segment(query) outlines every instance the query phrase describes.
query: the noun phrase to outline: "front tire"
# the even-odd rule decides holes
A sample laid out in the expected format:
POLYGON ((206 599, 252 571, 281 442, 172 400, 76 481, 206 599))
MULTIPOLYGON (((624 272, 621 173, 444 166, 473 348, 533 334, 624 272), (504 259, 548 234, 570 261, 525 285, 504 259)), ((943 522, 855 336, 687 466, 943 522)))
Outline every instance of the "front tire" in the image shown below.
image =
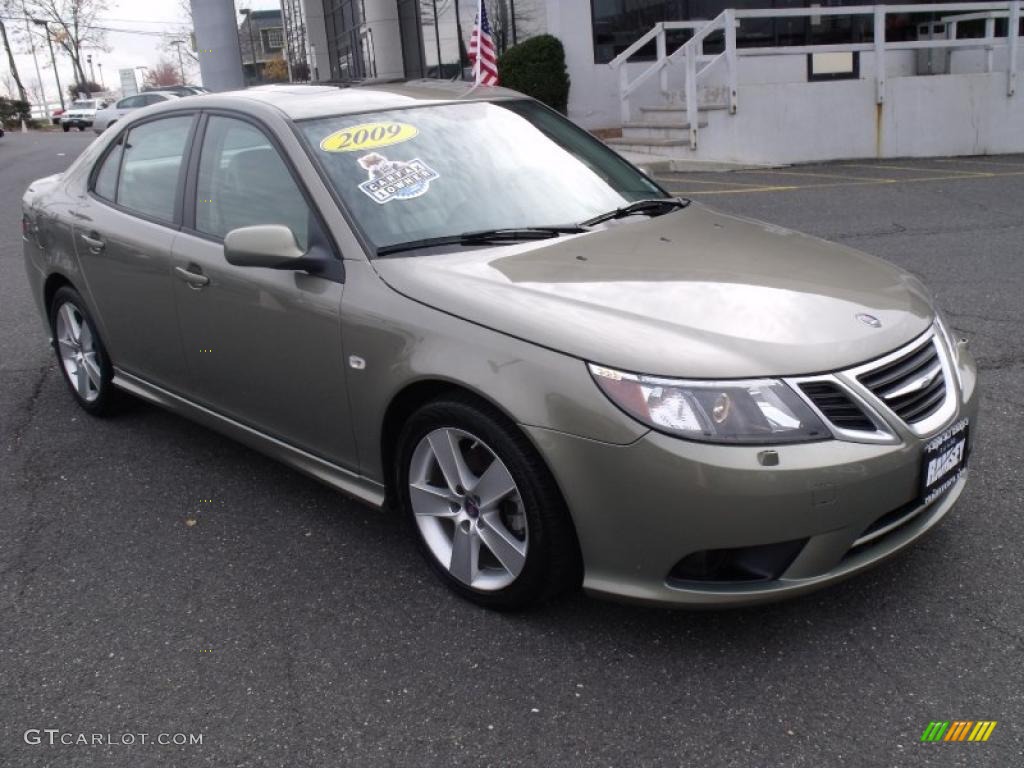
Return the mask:
POLYGON ((50 321, 59 368, 65 381, 80 407, 91 414, 98 415, 109 413, 116 402, 117 394, 112 384, 113 371, 108 354, 97 329, 80 295, 70 286, 62 286, 55 294, 50 306, 50 321))
POLYGON ((403 428, 398 445, 396 480, 400 505, 412 521, 418 540, 431 567, 452 590, 470 601, 489 608, 513 610, 534 606, 580 584, 579 552, 575 534, 561 494, 540 456, 519 429, 500 413, 466 396, 431 402, 414 413, 403 428))

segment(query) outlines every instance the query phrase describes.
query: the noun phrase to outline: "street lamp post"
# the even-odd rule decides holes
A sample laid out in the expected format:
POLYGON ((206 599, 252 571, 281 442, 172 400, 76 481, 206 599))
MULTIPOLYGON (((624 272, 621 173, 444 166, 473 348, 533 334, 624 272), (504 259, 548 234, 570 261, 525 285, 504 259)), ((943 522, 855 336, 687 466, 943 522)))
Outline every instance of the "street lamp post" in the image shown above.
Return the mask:
POLYGON ((170 44, 176 46, 179 62, 179 68, 181 84, 185 86, 185 77, 181 47, 186 42, 181 39, 170 41, 170 44))
POLYGON ((42 101, 43 110, 48 123, 50 120, 50 111, 48 105, 42 80, 34 43, 34 39, 31 34, 31 28, 26 17, 26 32, 28 33, 30 46, 37 76, 37 81, 39 89, 39 95, 42 101))
POLYGON ((97 66, 99 70, 100 83, 104 91, 106 90, 105 81, 103 77, 102 68, 102 63, 97 61, 97 66))
POLYGON ((257 58, 252 26, 252 9, 244 9, 239 9, 239 13, 246 17, 246 25, 248 28, 248 33, 250 44, 254 77, 257 82, 262 82, 262 78, 258 69, 257 58))
POLYGON ((45 20, 32 18, 32 23, 45 28, 47 41, 58 91, 59 98, 62 110, 66 109, 63 93, 61 86, 52 43, 52 38, 48 24, 45 20))
POLYGON ((90 75, 90 79, 92 83, 96 83, 95 74, 92 58, 92 54, 87 54, 87 64, 89 65, 90 75))

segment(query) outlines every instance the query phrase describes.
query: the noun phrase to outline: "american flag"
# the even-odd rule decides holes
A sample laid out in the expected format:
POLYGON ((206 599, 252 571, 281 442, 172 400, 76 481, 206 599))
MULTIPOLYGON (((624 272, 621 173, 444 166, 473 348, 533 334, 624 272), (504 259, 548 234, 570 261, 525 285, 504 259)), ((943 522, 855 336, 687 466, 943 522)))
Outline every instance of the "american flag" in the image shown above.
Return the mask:
POLYGON ((499 81, 496 50, 484 2, 480 0, 478 12, 469 45, 468 54, 473 67, 475 83, 479 85, 493 86, 498 85, 499 81))

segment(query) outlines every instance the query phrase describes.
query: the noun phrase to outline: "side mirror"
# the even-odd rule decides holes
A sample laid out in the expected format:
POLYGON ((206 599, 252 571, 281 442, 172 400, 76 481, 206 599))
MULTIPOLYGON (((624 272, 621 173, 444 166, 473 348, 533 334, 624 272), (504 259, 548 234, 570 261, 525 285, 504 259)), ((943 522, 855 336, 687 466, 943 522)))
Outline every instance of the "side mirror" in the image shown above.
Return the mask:
POLYGON ((234 229, 226 234, 223 245, 225 258, 231 265, 291 270, 310 270, 312 260, 305 258, 306 254, 298 247, 293 232, 287 227, 280 225, 259 225, 234 229))

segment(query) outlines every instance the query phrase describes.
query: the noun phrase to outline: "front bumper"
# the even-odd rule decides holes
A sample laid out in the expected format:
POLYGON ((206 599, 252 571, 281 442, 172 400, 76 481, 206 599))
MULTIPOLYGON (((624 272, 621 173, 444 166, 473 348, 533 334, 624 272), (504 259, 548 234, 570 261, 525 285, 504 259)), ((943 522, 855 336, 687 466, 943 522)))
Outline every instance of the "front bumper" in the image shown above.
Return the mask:
MULTIPOLYGON (((589 592, 638 602, 692 606, 739 606, 799 595, 849 577, 895 554, 937 524, 950 510, 964 489, 966 473, 943 495, 928 505, 917 505, 925 438, 903 430, 898 444, 871 444, 841 440, 771 447, 778 455, 778 465, 764 467, 757 457, 766 447, 700 444, 650 432, 628 446, 611 445, 541 428, 526 428, 550 464, 574 518, 584 560, 584 588, 589 592), (678 566, 690 553, 763 547, 794 541, 798 550, 777 576, 755 580, 696 581, 678 578, 678 566)), ((976 370, 968 352, 960 348, 957 361, 964 387, 957 386, 957 410, 947 424, 967 416, 975 427, 977 414, 976 370)))

